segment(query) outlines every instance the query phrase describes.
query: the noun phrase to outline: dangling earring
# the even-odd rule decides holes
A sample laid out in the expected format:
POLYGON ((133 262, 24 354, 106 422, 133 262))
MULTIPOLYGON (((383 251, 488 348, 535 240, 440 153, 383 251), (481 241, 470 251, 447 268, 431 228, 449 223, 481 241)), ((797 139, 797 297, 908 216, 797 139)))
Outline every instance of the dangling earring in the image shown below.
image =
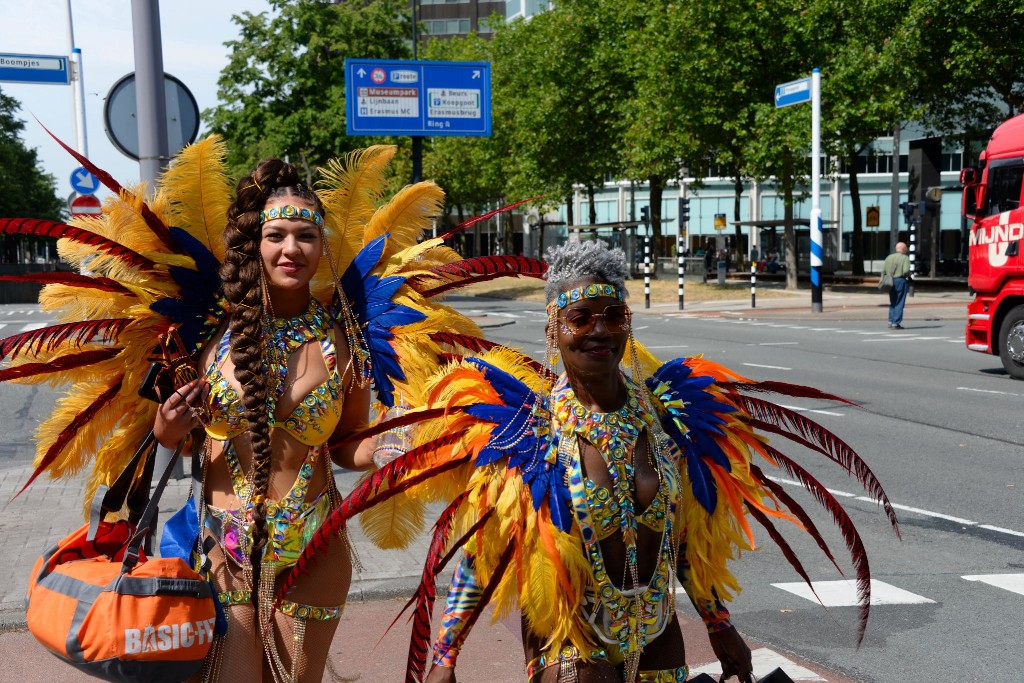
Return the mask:
POLYGON ((545 362, 552 374, 556 374, 555 370, 560 359, 560 355, 557 340, 557 305, 553 302, 548 308, 548 319, 546 329, 546 337, 545 362))

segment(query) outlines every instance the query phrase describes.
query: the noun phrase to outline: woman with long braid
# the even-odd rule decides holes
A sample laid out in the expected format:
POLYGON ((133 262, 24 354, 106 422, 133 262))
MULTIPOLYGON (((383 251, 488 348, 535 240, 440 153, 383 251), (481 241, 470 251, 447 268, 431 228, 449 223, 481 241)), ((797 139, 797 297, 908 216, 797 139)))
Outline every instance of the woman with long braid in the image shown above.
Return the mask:
POLYGON ((331 460, 344 468, 361 469, 371 464, 371 447, 359 442, 328 452, 327 440, 355 432, 366 423, 370 398, 358 356, 362 341, 357 325, 335 325, 331 320, 351 320, 351 314, 330 315, 309 289, 326 248, 323 205, 316 193, 302 184, 294 165, 269 158, 238 182, 225 233, 226 252, 220 275, 230 317, 198 356, 204 376, 180 389, 159 407, 155 432, 160 443, 173 448, 198 422, 196 406, 205 401, 210 412, 202 454, 202 494, 195 492, 210 571, 228 622, 227 634, 215 645, 202 674, 202 680, 268 681, 321 681, 352 576, 347 543, 333 543, 327 559, 296 585, 269 621, 275 588, 282 571, 292 565, 339 498, 331 470, 331 460))

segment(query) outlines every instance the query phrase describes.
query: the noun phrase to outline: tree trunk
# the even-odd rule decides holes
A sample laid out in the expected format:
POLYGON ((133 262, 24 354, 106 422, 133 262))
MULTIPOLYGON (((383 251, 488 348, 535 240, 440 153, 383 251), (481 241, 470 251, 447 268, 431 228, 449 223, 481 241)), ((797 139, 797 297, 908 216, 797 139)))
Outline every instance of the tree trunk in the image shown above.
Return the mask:
MULTIPOLYGON (((652 241, 651 250, 652 265, 657 263, 657 257, 661 255, 661 243, 662 201, 664 186, 663 177, 656 175, 649 176, 649 199, 652 241)), ((656 276, 657 271, 657 267, 651 268, 656 276)))
POLYGON ((784 239, 786 274, 786 290, 798 290, 797 258, 795 232, 793 221, 793 183, 794 162, 791 153, 787 150, 783 162, 783 175, 782 180, 784 193, 784 239))
POLYGON ((566 201, 567 217, 566 222, 567 226, 572 226, 576 224, 574 218, 574 210, 573 195, 570 193, 567 197, 566 201))
POLYGON ((848 159, 849 167, 849 178, 851 202, 853 215, 853 228, 851 242, 851 259, 852 275, 857 276, 865 275, 864 263, 861 200, 859 192, 859 183, 856 164, 858 153, 854 152, 848 159))
POLYGON ((589 207, 589 224, 593 225, 597 224, 597 214, 595 200, 596 189, 593 185, 587 184, 587 191, 589 207))
MULTIPOLYGON (((734 180, 734 229, 737 257, 737 271, 739 272, 749 250, 745 254, 742 250, 742 227, 738 224, 741 220, 741 201, 742 193, 744 188, 742 179, 738 173, 734 180)), ((754 226, 750 226, 750 242, 748 247, 753 245, 754 241, 753 236, 754 232, 757 228, 754 226)))

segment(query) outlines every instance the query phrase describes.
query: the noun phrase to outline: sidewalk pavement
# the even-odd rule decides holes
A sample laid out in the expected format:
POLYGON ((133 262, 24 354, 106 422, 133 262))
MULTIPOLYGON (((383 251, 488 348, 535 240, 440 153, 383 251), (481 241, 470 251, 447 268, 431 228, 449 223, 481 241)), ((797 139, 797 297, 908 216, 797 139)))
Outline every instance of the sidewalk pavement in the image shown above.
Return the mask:
MULTIPOLYGON (((27 492, 10 501, 32 472, 29 465, 0 471, 0 500, 9 501, 0 517, 0 538, 4 539, 5 562, 0 570, 0 653, 8 680, 59 682, 83 680, 83 676, 45 651, 24 628, 24 592, 33 563, 43 549, 82 524, 82 479, 35 481, 27 492)), ((357 524, 351 527, 351 540, 363 568, 355 574, 348 606, 331 650, 340 673, 349 677, 357 674, 360 681, 394 681, 402 678, 410 628, 403 617, 386 636, 382 636, 419 580, 428 542, 425 533, 406 551, 382 551, 371 545, 357 524)), ((886 321, 888 296, 866 287, 823 292, 823 312, 812 313, 809 290, 758 299, 753 309, 743 288, 737 287, 737 297, 722 301, 687 303, 683 312, 674 304, 658 304, 644 310, 642 296, 633 295, 635 313, 648 314, 788 320, 827 320, 886 321)), ((517 618, 494 623, 482 618, 465 647, 460 667, 460 681, 523 681, 522 658, 517 618)), ((905 320, 963 320, 969 296, 965 290, 935 291, 923 287, 906 304, 905 320)), ((782 657, 759 642, 747 641, 755 654, 755 674, 762 675, 780 664, 793 679, 847 683, 853 680, 792 655, 782 657)), ((687 604, 679 605, 689 661, 693 670, 715 672, 716 662, 702 627, 687 604)), ((172 481, 162 499, 161 516, 165 519, 183 503, 188 493, 188 479, 172 481)), ((340 490, 350 491, 359 475, 337 469, 340 490)), ((483 326, 508 323, 507 318, 489 320, 486 315, 478 320, 483 326)), ((438 579, 442 597, 448 576, 438 579)))

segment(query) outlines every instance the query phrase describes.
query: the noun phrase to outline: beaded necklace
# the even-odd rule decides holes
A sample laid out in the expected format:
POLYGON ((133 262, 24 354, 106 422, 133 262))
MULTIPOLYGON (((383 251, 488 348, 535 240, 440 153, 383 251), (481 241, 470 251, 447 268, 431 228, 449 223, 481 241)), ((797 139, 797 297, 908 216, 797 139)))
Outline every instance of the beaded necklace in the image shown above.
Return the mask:
POLYGON ((288 318, 269 318, 268 323, 270 338, 267 346, 268 380, 268 398, 276 407, 276 401, 288 390, 288 370, 287 366, 290 355, 303 345, 314 340, 320 342, 328 338, 331 326, 326 313, 316 297, 311 297, 306 311, 301 315, 288 318))
POLYGON ((635 443, 645 429, 653 437, 648 442, 655 455, 655 466, 660 479, 671 476, 670 486, 677 491, 675 467, 666 448, 661 445, 655 416, 646 410, 635 385, 623 377, 628 393, 625 405, 617 411, 602 413, 591 411, 581 404, 563 376, 552 392, 554 415, 560 426, 559 456, 566 463, 572 502, 595 583, 595 609, 589 620, 595 623, 599 612, 604 611, 602 624, 594 623, 602 639, 618 645, 626 661, 626 680, 635 680, 640 654, 648 642, 659 635, 674 604, 669 598, 674 589, 675 545, 677 541, 673 532, 676 496, 669 495, 665 526, 653 575, 646 586, 639 585, 637 565, 637 523, 633 493, 635 443), (604 460, 612 480, 612 504, 621 511, 620 528, 626 552, 625 570, 632 582, 632 588, 627 590, 617 587, 608 573, 586 494, 586 479, 582 472, 579 436, 594 445, 604 460))

